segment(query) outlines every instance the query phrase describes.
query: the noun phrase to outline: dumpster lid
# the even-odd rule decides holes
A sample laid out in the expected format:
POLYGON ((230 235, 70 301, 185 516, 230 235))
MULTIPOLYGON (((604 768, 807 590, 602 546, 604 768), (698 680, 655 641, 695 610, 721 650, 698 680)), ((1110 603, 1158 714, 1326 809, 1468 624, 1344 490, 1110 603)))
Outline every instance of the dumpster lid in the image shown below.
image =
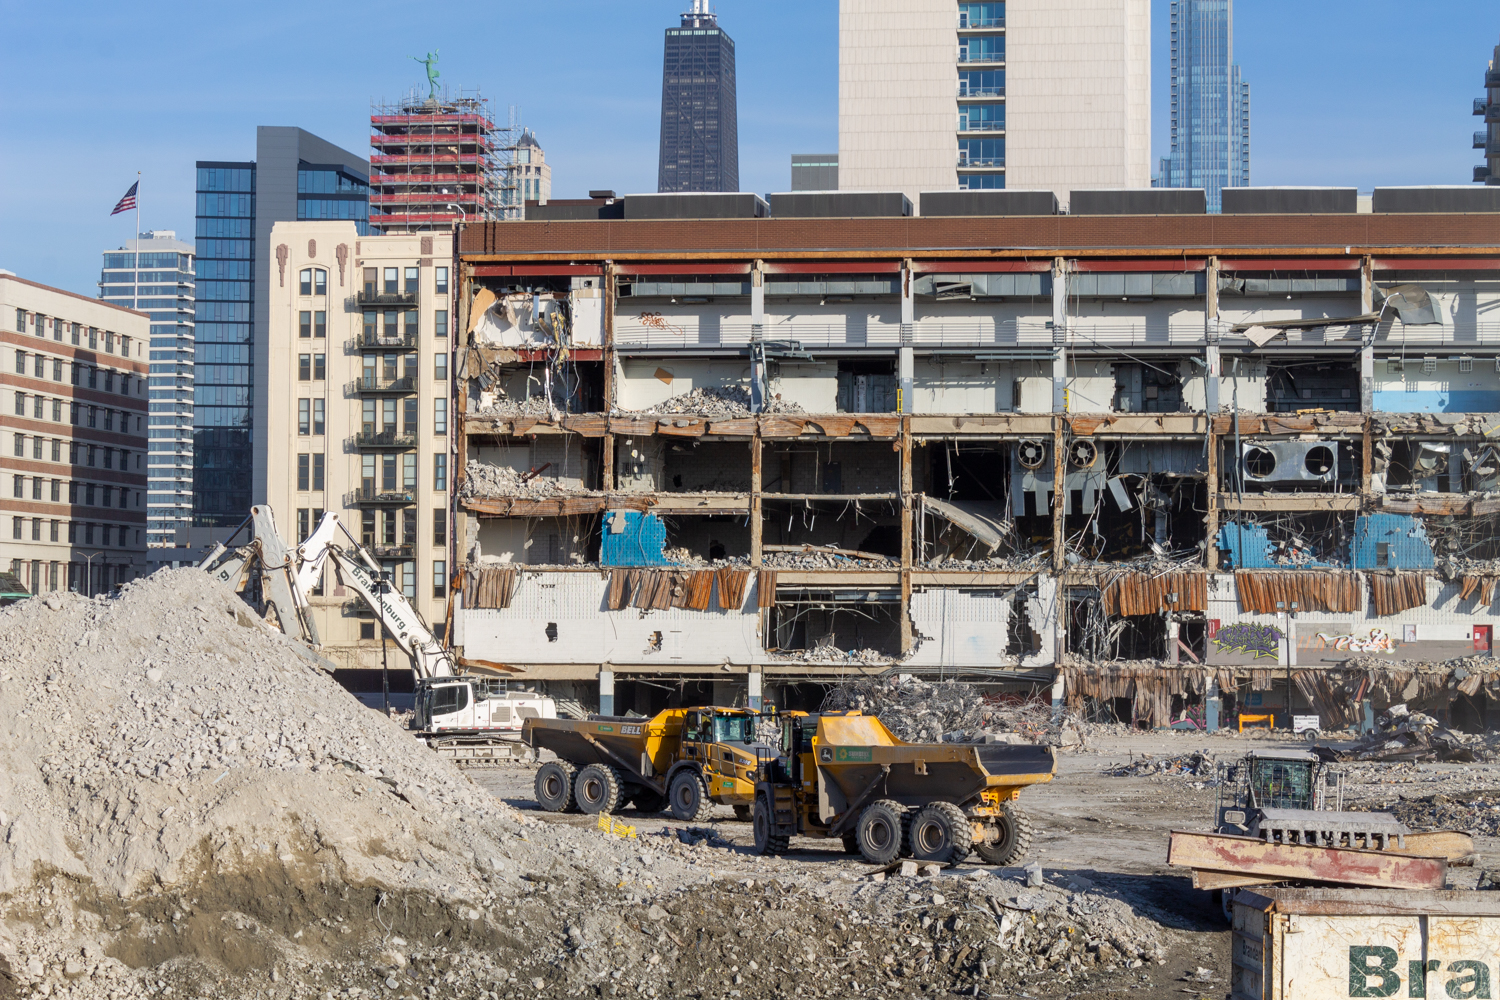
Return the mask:
POLYGON ((1288 888, 1237 889, 1234 899, 1237 906, 1243 904, 1263 911, 1290 914, 1354 915, 1431 915, 1500 916, 1500 893, 1449 890, 1288 888))

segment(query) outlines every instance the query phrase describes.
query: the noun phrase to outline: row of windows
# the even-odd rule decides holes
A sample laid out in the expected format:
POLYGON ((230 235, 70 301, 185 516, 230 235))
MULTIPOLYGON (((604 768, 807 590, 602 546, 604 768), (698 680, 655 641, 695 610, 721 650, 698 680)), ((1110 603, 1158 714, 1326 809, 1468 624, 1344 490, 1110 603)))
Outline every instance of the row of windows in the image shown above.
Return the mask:
POLYGON ((328 271, 321 269, 309 269, 300 270, 299 281, 299 291, 301 295, 327 295, 327 283, 328 271))
MULTIPOLYGON (((368 339, 380 338, 395 339, 404 335, 411 338, 418 336, 419 327, 418 310, 366 310, 363 314, 363 335, 368 339)), ((441 338, 448 337, 448 310, 436 310, 434 314, 434 336, 441 338)))
MULTIPOLYGON (((58 357, 17 350, 15 356, 15 370, 17 374, 28 375, 38 379, 50 378, 54 381, 64 382, 64 367, 70 367, 69 380, 72 385, 114 393, 118 384, 120 394, 131 395, 131 374, 76 362, 70 362, 58 357)), ((135 395, 144 395, 147 381, 137 376, 135 380, 135 395)))
MULTIPOLYGON (((205 218, 201 217, 196 220, 195 235, 197 239, 241 239, 249 241, 254 235, 253 218, 205 218)), ((207 253, 201 242, 198 246, 198 252, 201 256, 207 253)))
MULTIPOLYGON (((418 433, 418 399, 413 396, 399 399, 367 400, 362 401, 361 427, 362 433, 373 434, 379 431, 394 433, 398 430, 397 417, 399 403, 401 418, 399 432, 413 435, 418 433)), ((448 399, 444 398, 434 399, 434 434, 446 434, 448 399)), ((311 400, 315 407, 312 434, 322 434, 322 422, 315 417, 322 412, 322 400, 311 400)), ((308 434, 303 420, 304 406, 309 400, 299 400, 299 434, 308 434)))
POLYGON ((200 257, 196 264, 196 279, 239 280, 247 281, 252 279, 251 262, 247 260, 232 259, 228 260, 219 259, 207 260, 200 257))
MULTIPOLYGON (((381 354, 366 354, 363 358, 361 378, 364 382, 391 381, 402 377, 416 380, 420 378, 418 353, 413 351, 402 353, 388 352, 381 354)), ((434 379, 439 382, 447 382, 448 356, 446 352, 438 352, 433 355, 434 367, 434 379)), ((308 355, 299 355, 299 371, 301 366, 308 355)))
MULTIPOLYGON (((131 451, 36 435, 30 436, 18 433, 14 435, 14 456, 19 457, 29 457, 36 460, 63 462, 63 446, 67 446, 67 463, 76 466, 83 464, 89 467, 116 468, 115 461, 117 451, 119 458, 118 467, 122 472, 130 468, 131 451)), ((135 469, 141 468, 140 453, 135 454, 135 469)))
MULTIPOLYGON (((144 270, 160 268, 169 268, 175 270, 188 270, 192 267, 192 255, 173 252, 129 253, 112 252, 104 254, 104 270, 144 270)), ((174 276, 161 278, 161 280, 176 280, 174 276)))
POLYGON ((65 503, 76 505, 126 508, 130 506, 131 494, 134 493, 134 506, 138 508, 142 505, 143 492, 122 486, 76 482, 15 475, 13 479, 13 498, 46 502, 65 503), (31 489, 27 490, 28 478, 31 489))
POLYGON ((336 170, 298 170, 298 194, 346 194, 367 195, 369 186, 368 182, 336 170))
MULTIPOLYGON (((361 454, 361 488, 364 493, 371 495, 401 491, 413 491, 418 489, 418 456, 413 453, 398 454, 361 454)), ((437 491, 447 490, 447 454, 434 455, 433 489, 437 491)))
POLYGON ((114 353, 118 342, 120 355, 129 357, 132 339, 127 335, 120 335, 110 331, 68 322, 64 320, 26 311, 18 308, 16 312, 16 331, 23 333, 30 333, 38 337, 46 337, 50 331, 52 339, 62 343, 66 332, 72 346, 86 346, 91 350, 99 351, 101 342, 106 353, 114 353))
MULTIPOLYGON (((102 547, 128 547, 130 535, 134 533, 135 545, 140 545, 141 529, 125 525, 96 524, 91 522, 60 521, 55 519, 31 518, 16 516, 13 520, 13 539, 22 540, 43 541, 44 527, 47 541, 60 542, 65 532, 67 542, 71 544, 98 545, 102 547)), ((59 563, 52 562, 52 590, 56 589, 56 569, 59 563)), ((18 570, 17 564, 22 560, 13 560, 13 573, 18 570)), ((81 569, 86 563, 70 564, 81 569)), ((34 584, 33 592, 38 592, 34 584)))
MULTIPOLYGON (((248 263, 253 257, 254 239, 228 239, 224 238, 210 239, 203 239, 204 233, 198 233, 200 238, 196 245, 199 256, 198 261, 201 268, 205 258, 212 258, 218 261, 228 260, 237 262, 243 261, 248 263)), ((224 277, 233 277, 237 275, 226 275, 224 277)), ((244 236, 252 236, 250 232, 244 236)))
POLYGON ((359 222, 368 221, 368 201, 361 199, 333 199, 299 198, 297 202, 297 220, 349 220, 359 222))
POLYGON ((197 216, 211 216, 245 218, 253 218, 255 214, 255 196, 250 193, 207 193, 199 192, 197 196, 197 216))
POLYGON ((327 334, 327 325, 326 312, 322 310, 314 311, 300 311, 299 318, 299 336, 303 338, 324 338, 327 334))
MULTIPOLYGON (((67 422, 73 425, 112 431, 116 430, 116 417, 118 417, 118 432, 130 433, 130 413, 109 408, 83 404, 73 401, 17 392, 15 396, 15 412, 17 416, 28 416, 40 420, 50 419, 55 422, 63 422, 65 408, 67 413, 67 422)), ((143 426, 143 418, 136 415, 135 428, 139 433, 143 426)))
POLYGON ((307 354, 298 355, 298 381, 321 381, 326 379, 326 354, 307 354))
POLYGON ((255 170, 253 166, 241 168, 202 167, 197 168, 197 191, 255 192, 255 170))
POLYGON ((325 474, 326 456, 321 453, 302 453, 298 455, 297 468, 297 490, 302 492, 313 491, 322 491, 325 487, 325 474))
MULTIPOLYGON (((368 267, 363 269, 363 282, 365 294, 408 292, 415 293, 419 291, 420 271, 419 267, 390 267, 382 268, 368 267)), ((449 267, 434 267, 434 294, 447 294, 449 290, 449 267)), ((301 294, 309 294, 305 289, 301 294)))

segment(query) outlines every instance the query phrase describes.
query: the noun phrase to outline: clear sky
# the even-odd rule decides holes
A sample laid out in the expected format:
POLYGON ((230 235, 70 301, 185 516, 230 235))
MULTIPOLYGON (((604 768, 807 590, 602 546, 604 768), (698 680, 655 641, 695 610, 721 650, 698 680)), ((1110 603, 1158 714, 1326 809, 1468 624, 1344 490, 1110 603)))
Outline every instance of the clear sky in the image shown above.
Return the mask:
MULTIPOLYGON (((537 134, 553 167, 554 197, 577 197, 602 186, 622 193, 655 190, 663 35, 689 0, 513 0, 425 6, 372 0, 350 7, 266 0, 251 4, 0 1, 6 43, 0 79, 0 267, 84 294, 95 295, 101 252, 130 238, 134 216, 108 214, 141 170, 142 228, 172 229, 192 240, 196 159, 253 159, 255 125, 297 125, 366 156, 370 102, 395 99, 422 82, 422 69, 407 57, 439 49, 442 79, 452 87, 480 88, 502 118, 511 104, 537 134)), ((1500 4, 1492 0, 1431 0, 1421 6, 1387 0, 1240 0, 1236 21, 1236 56, 1252 86, 1252 183, 1358 185, 1468 183, 1479 157, 1469 140, 1482 121, 1469 114, 1500 31, 1500 4)), ((742 188, 764 193, 789 187, 789 154, 837 149, 837 0, 716 0, 722 25, 737 42, 742 188)), ((1168 140, 1168 0, 1153 0, 1154 147, 1161 156, 1168 140)))

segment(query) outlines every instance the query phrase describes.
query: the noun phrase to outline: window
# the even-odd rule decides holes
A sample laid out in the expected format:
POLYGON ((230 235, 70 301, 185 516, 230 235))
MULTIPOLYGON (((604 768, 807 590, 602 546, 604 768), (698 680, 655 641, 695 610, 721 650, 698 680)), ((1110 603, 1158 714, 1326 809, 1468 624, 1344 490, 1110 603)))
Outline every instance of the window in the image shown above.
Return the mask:
MULTIPOLYGON (((49 522, 50 526, 49 539, 52 543, 60 541, 60 522, 54 519, 49 522)), ((51 589, 56 589, 56 570, 57 564, 53 562, 52 573, 52 584, 51 589)))
POLYGON ((384 268, 383 281, 383 292, 393 294, 399 292, 398 283, 398 278, 399 272, 397 268, 384 268))
MULTIPOLYGON (((313 335, 317 338, 325 338, 327 334, 327 311, 319 310, 314 312, 314 322, 313 335)), ((320 275, 325 272, 319 272, 320 275)))
POLYGON ((418 356, 417 352, 413 351, 408 353, 403 356, 403 376, 411 380, 414 386, 420 377, 418 356))
POLYGON ((16 350, 16 373, 25 375, 27 371, 27 351, 16 350))
POLYGON ((403 430, 409 434, 416 434, 418 430, 418 410, 419 400, 415 397, 403 399, 403 430))
POLYGON ((404 291, 408 293, 416 293, 418 290, 419 274, 419 268, 415 267, 406 267, 404 273, 404 291))
POLYGON ((417 310, 407 310, 404 314, 404 334, 409 340, 413 340, 419 335, 419 322, 418 318, 419 314, 417 310))
POLYGON ((362 402, 362 409, 361 432, 367 434, 372 434, 377 430, 376 423, 376 402, 368 399, 362 402))
MULTIPOLYGON (((115 411, 109 408, 104 408, 103 412, 104 416, 104 430, 113 430, 115 411)), ((122 413, 122 430, 128 430, 128 417, 122 413)))
MULTIPOLYGON (((52 502, 60 502, 61 496, 61 481, 53 478, 50 482, 50 498, 52 502)), ((57 540, 54 536, 53 541, 57 540)))
POLYGON ((106 447, 102 449, 103 453, 103 468, 108 469, 113 469, 114 452, 113 448, 106 447))
MULTIPOLYGON (((75 482, 68 483, 68 503, 75 505, 79 502, 79 484, 75 482)), ((70 541, 74 540, 70 536, 70 541)))
POLYGON ((445 352, 441 352, 434 355, 434 377, 437 382, 444 383, 448 380, 448 356, 445 352))
POLYGON ((311 338, 312 334, 312 313, 309 311, 299 311, 299 338, 311 338))
POLYGON ((309 435, 311 431, 311 400, 307 398, 300 398, 298 401, 298 435, 309 435))
POLYGON ((407 490, 415 490, 417 486, 417 455, 412 453, 401 455, 403 467, 403 488, 407 490))
POLYGON ((448 289, 449 269, 446 267, 437 267, 435 270, 435 290, 436 294, 448 294, 448 289))
POLYGON ((382 455, 381 460, 381 490, 386 491, 393 491, 397 490, 396 475, 396 455, 382 455))
POLYGON ((446 565, 446 560, 433 560, 433 597, 438 598, 445 598, 447 590, 446 565))
POLYGON ((21 434, 14 435, 14 452, 16 457, 24 457, 25 449, 26 436, 21 434))
POLYGON ((311 355, 306 353, 298 355, 298 381, 309 381, 311 378, 311 355))
POLYGON ((384 511, 382 515, 382 529, 381 536, 382 544, 394 546, 397 542, 397 511, 384 511))
MULTIPOLYGON (((412 601, 416 598, 416 562, 404 562, 399 565, 400 583, 402 594, 412 601)), ((460 687, 455 689, 462 690, 467 690, 460 687)))
POLYGON ((367 311, 363 313, 362 320, 363 337, 367 342, 375 339, 378 335, 377 331, 378 313, 371 311, 367 311))
POLYGON ((33 417, 39 420, 44 418, 46 401, 44 397, 38 395, 33 397, 33 417))
POLYGON ((43 355, 37 354, 35 356, 33 372, 36 378, 41 379, 46 377, 46 359, 43 355))
POLYGON ((13 480, 13 495, 17 498, 24 498, 24 493, 25 476, 20 475, 14 475, 13 480))
POLYGON ((383 310, 383 319, 382 336, 387 339, 398 339, 400 334, 398 324, 400 313, 394 310, 383 310))
POLYGON ((1005 165, 1005 140, 1001 138, 994 139, 959 139, 959 166, 980 167, 1000 167, 1005 165))
POLYGON ((325 490, 325 454, 315 452, 312 456, 312 491, 321 491, 325 490))
POLYGON ((51 460, 54 462, 61 462, 61 445, 62 443, 60 439, 52 439, 51 444, 51 460))
POLYGON ((988 174, 968 174, 959 176, 959 190, 1003 190, 1005 186, 1005 175, 998 173, 990 173, 988 174))
POLYGON ((373 546, 375 542, 375 512, 371 510, 364 510, 361 514, 361 544, 367 547, 373 546))
POLYGON ((27 312, 22 309, 16 309, 16 329, 20 332, 25 332, 26 326, 27 312))
POLYGON ((378 273, 376 268, 363 268, 363 275, 364 295, 371 296, 377 294, 378 280, 378 273))
POLYGON ((92 350, 97 350, 98 346, 98 337, 99 331, 95 328, 90 327, 88 333, 88 347, 92 350))
POLYGON ((32 457, 39 460, 43 459, 43 454, 44 438, 37 436, 32 438, 33 448, 33 452, 32 457))
MULTIPOLYGON (((306 453, 298 454, 297 463, 297 490, 303 492, 309 491, 310 485, 310 455, 306 453)), ((302 536, 305 540, 306 535, 304 531, 302 536)))
POLYGON ((964 29, 993 27, 1002 27, 1005 23, 1005 4, 1001 2, 959 2, 959 28, 964 29))
POLYGON ((300 271, 299 289, 299 293, 304 296, 313 294, 312 269, 304 269, 300 271))
POLYGON ((447 399, 440 398, 434 400, 434 433, 446 435, 447 399))
POLYGON ((18 392, 15 395, 15 411, 17 415, 24 416, 26 411, 26 394, 18 392))
POLYGON ((38 518, 31 518, 31 540, 36 541, 41 541, 42 537, 42 519, 38 518))
POLYGON ((446 310, 438 310, 435 314, 435 328, 434 333, 436 337, 443 338, 447 337, 448 333, 448 314, 446 310))
POLYGON ((446 547, 447 541, 447 510, 443 508, 436 508, 433 512, 433 544, 446 547))
POLYGON ((447 491, 447 454, 439 454, 434 456, 434 481, 433 490, 438 491, 447 491))
POLYGON ((96 467, 96 460, 97 448, 93 445, 86 445, 86 463, 88 467, 96 467))
POLYGON ((417 531, 417 512, 415 508, 408 508, 401 511, 401 544, 405 546, 415 546, 417 531))
POLYGON ((52 376, 53 380, 59 382, 63 381, 63 363, 61 359, 54 359, 53 364, 53 372, 52 376))
POLYGON ((322 436, 325 432, 325 400, 321 398, 313 399, 313 434, 322 436))
POLYGON ((97 367, 90 366, 86 369, 87 383, 87 387, 91 389, 98 389, 98 379, 99 371, 97 367))
POLYGON ((81 336, 82 328, 80 324, 73 324, 71 330, 71 344, 75 346, 79 346, 81 336))
POLYGON ((959 41, 959 62, 1004 62, 1005 54, 1004 47, 1005 35, 981 35, 979 36, 960 36, 959 41))
POLYGON ((96 486, 93 484, 86 484, 84 491, 85 497, 84 501, 85 505, 92 506, 96 505, 96 486))
POLYGON ((322 381, 326 379, 326 354, 319 353, 313 355, 313 380, 318 381, 322 381))
POLYGON ((323 270, 319 269, 314 271, 314 294, 322 296, 327 294, 327 272, 323 270))
POLYGON ((20 540, 23 536, 23 524, 24 518, 17 516, 13 518, 13 538, 20 540))
POLYGON ((53 400, 52 405, 52 420, 55 422, 62 422, 62 408, 63 404, 61 400, 53 400))
POLYGON ((67 540, 70 544, 78 542, 78 523, 69 521, 67 525, 67 540))
POLYGON ((311 512, 309 508, 298 508, 296 517, 297 519, 297 534, 298 544, 305 542, 310 534, 309 525, 311 512))

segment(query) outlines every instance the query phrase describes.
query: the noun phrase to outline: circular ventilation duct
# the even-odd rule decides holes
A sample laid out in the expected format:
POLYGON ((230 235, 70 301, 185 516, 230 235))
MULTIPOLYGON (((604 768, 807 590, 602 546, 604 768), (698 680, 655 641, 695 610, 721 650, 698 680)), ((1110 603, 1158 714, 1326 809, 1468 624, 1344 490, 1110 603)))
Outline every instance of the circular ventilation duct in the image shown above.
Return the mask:
POLYGON ((1023 440, 1018 444, 1016 453, 1017 459, 1023 468, 1034 470, 1043 466, 1047 458, 1047 447, 1045 443, 1035 440, 1023 440))
POLYGON ((1098 460, 1099 455, 1097 446, 1092 441, 1080 440, 1072 443, 1069 447, 1069 462, 1073 467, 1082 469, 1091 468, 1098 460))
POLYGON ((1259 447, 1250 447, 1245 450, 1243 458, 1243 466, 1246 475, 1253 479, 1266 479, 1272 476, 1275 472, 1277 464, 1277 458, 1270 450, 1259 447))
POLYGON ((1328 476, 1333 472, 1336 462, 1335 454, 1332 448, 1326 445, 1320 445, 1307 450, 1304 460, 1304 468, 1310 474, 1319 478, 1328 476))

